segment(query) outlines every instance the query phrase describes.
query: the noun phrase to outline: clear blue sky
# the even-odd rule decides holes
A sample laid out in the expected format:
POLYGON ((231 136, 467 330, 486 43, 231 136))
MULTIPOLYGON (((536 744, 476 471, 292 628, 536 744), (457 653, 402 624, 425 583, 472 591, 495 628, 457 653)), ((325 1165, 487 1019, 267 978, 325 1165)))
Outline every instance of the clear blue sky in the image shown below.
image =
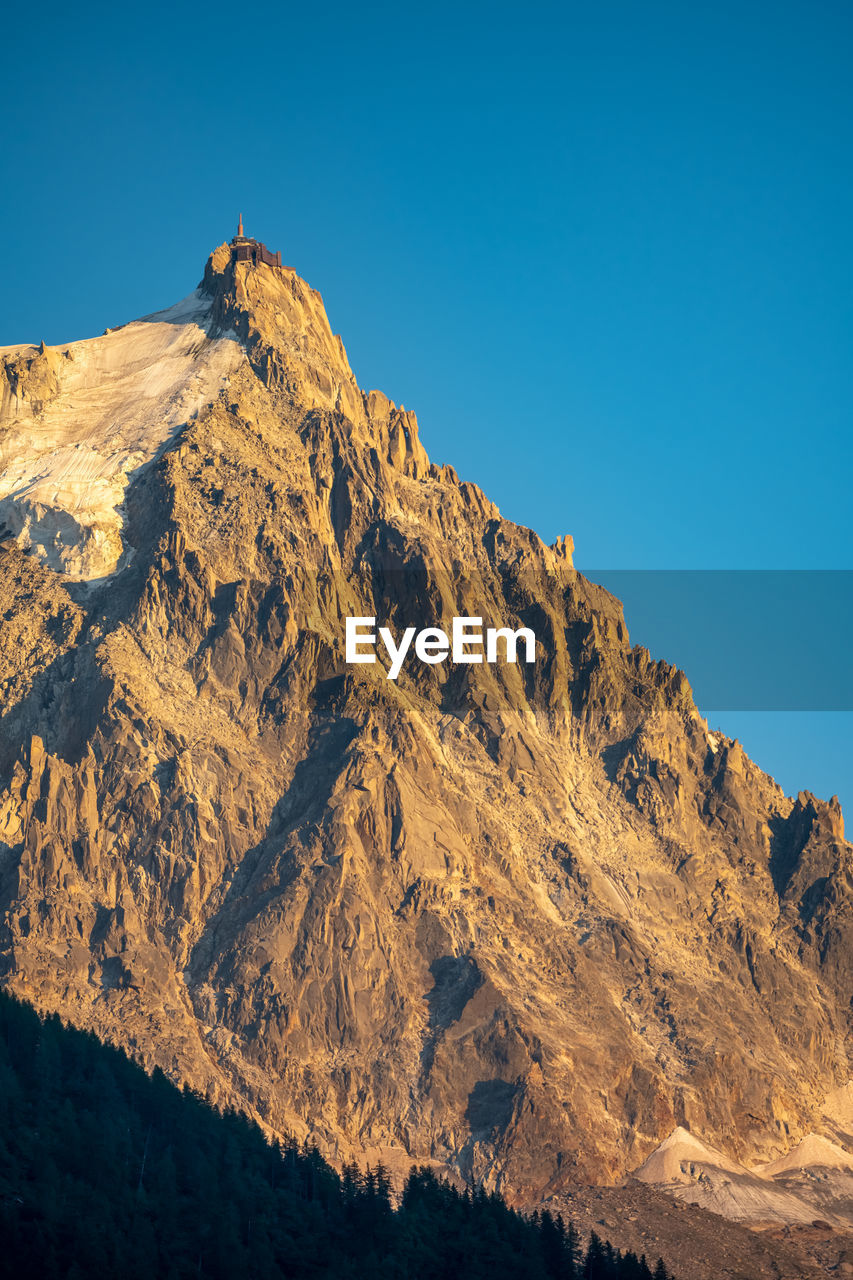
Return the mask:
MULTIPOLYGON (((668 3, 392 5, 61 5, 49 3, 15 7, 2 18, 3 272, 0 343, 78 338, 171 303, 196 285, 209 249, 233 233, 236 215, 321 291, 360 381, 417 410, 429 454, 478 482, 510 518, 534 527, 547 540, 571 531, 580 568, 853 568, 849 506, 853 410, 850 350, 853 260, 853 9, 838 0, 668 3)), ((853 801, 849 715, 778 720, 779 713, 737 722, 745 746, 791 790, 803 785, 853 801)))

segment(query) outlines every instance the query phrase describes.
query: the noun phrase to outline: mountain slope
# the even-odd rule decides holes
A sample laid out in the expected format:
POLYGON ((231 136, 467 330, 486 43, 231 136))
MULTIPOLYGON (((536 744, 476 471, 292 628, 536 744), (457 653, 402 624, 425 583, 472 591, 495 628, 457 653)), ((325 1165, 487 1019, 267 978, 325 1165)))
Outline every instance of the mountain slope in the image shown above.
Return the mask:
MULTIPOLYGON (((528 1200, 574 1179, 608 1181, 637 1166, 678 1123, 748 1160, 772 1157, 819 1121, 825 1094, 850 1080, 851 855, 837 807, 804 794, 793 802, 730 741, 710 740, 683 674, 630 645, 618 601, 572 570, 569 540, 546 548, 534 533, 505 521, 479 490, 426 458, 415 419, 377 392, 361 393, 317 295, 290 269, 239 261, 224 245, 209 258, 202 287, 207 343, 230 342, 226 380, 180 429, 146 437, 149 461, 123 492, 120 570, 79 587, 7 541, 1 578, 0 863, 3 980, 14 990, 121 1044, 212 1097, 244 1107, 274 1132, 312 1133, 330 1158, 380 1157, 394 1169, 429 1160, 528 1200), (344 617, 375 616, 379 626, 444 626, 463 615, 536 630, 536 666, 404 665, 399 678, 344 662, 344 617)), ((49 402, 33 396, 32 435, 51 431, 49 402)))

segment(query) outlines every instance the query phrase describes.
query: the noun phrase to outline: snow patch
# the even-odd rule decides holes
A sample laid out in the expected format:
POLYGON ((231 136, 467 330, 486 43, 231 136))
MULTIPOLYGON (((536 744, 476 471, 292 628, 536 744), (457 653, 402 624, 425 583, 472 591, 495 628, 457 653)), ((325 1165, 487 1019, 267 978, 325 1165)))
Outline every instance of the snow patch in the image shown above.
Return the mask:
MULTIPOLYGON (((51 567, 77 580, 95 581, 113 573, 125 549, 123 502, 127 485, 154 461, 178 431, 217 395, 245 357, 235 333, 211 338, 211 302, 198 290, 171 307, 97 337, 54 348, 59 389, 42 407, 17 394, 7 401, 0 417, 0 519, 22 548, 35 553, 51 567)), ((7 358, 35 353, 35 348, 17 347, 0 350, 7 358)))
POLYGON ((678 1200, 699 1205, 728 1219, 756 1224, 783 1223, 810 1223, 818 1216, 814 1205, 779 1187, 761 1173, 753 1172, 695 1137, 686 1129, 678 1126, 634 1173, 635 1178, 658 1188, 678 1200))
POLYGON ((739 1164, 703 1142, 683 1127, 679 1126, 660 1145, 636 1172, 635 1176, 643 1181, 659 1183, 674 1182, 688 1183, 694 1179, 690 1167, 697 1164, 709 1164, 719 1169, 737 1173, 746 1171, 739 1164))
POLYGON ((840 1146, 821 1136, 814 1134, 809 1134, 784 1156, 757 1169, 763 1176, 775 1177, 780 1174, 808 1169, 816 1167, 842 1169, 853 1172, 853 1156, 840 1146))

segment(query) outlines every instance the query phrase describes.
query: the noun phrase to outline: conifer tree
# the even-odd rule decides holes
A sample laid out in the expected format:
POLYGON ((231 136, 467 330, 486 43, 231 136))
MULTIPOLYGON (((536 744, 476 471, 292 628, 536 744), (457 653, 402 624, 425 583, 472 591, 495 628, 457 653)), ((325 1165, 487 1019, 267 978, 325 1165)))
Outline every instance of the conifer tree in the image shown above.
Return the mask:
MULTIPOLYGON (((244 1115, 217 1112, 190 1089, 177 1090, 158 1070, 150 1076, 118 1051, 35 1012, 0 992, 0 1222, 3 1274, 13 1280, 92 1280, 121 1275, 122 1280, 360 1280, 373 1275, 388 1280, 581 1280, 653 1280, 644 1260, 616 1252, 593 1233, 581 1270, 576 1227, 544 1209, 527 1219, 482 1186, 459 1189, 427 1167, 412 1168, 397 1200, 389 1173, 381 1164, 363 1173, 352 1163, 335 1173, 313 1145, 289 1138, 272 1145, 244 1115)), ((654 1280, 671 1280, 661 1262, 654 1280)))

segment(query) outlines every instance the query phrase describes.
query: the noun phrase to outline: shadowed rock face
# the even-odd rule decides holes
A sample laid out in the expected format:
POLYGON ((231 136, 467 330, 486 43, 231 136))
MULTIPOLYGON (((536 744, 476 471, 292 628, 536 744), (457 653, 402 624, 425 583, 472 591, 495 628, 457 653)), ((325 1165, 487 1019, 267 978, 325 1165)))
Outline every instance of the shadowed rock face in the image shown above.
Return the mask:
POLYGON ((638 1165, 678 1123, 746 1162, 772 1156, 814 1125, 826 1093, 849 1080, 852 864, 837 808, 805 795, 793 802, 731 742, 709 738, 683 674, 630 645, 618 601, 573 571, 567 541, 546 548, 534 533, 507 522, 475 486, 427 460, 414 415, 359 389, 317 294, 290 270, 233 263, 224 245, 210 257, 202 286, 212 312, 208 335, 235 334, 245 353, 220 391, 127 488, 122 526, 127 566, 94 589, 79 589, 10 543, 0 553, 0 887, 4 981, 19 994, 127 1048, 218 1101, 244 1107, 273 1130, 312 1134, 333 1159, 365 1154, 395 1167, 427 1159, 498 1186, 520 1202, 579 1179, 607 1181, 638 1165), (344 663, 344 617, 371 614, 392 627, 443 625, 459 614, 536 630, 536 666, 406 666, 395 683, 381 667, 344 663))

